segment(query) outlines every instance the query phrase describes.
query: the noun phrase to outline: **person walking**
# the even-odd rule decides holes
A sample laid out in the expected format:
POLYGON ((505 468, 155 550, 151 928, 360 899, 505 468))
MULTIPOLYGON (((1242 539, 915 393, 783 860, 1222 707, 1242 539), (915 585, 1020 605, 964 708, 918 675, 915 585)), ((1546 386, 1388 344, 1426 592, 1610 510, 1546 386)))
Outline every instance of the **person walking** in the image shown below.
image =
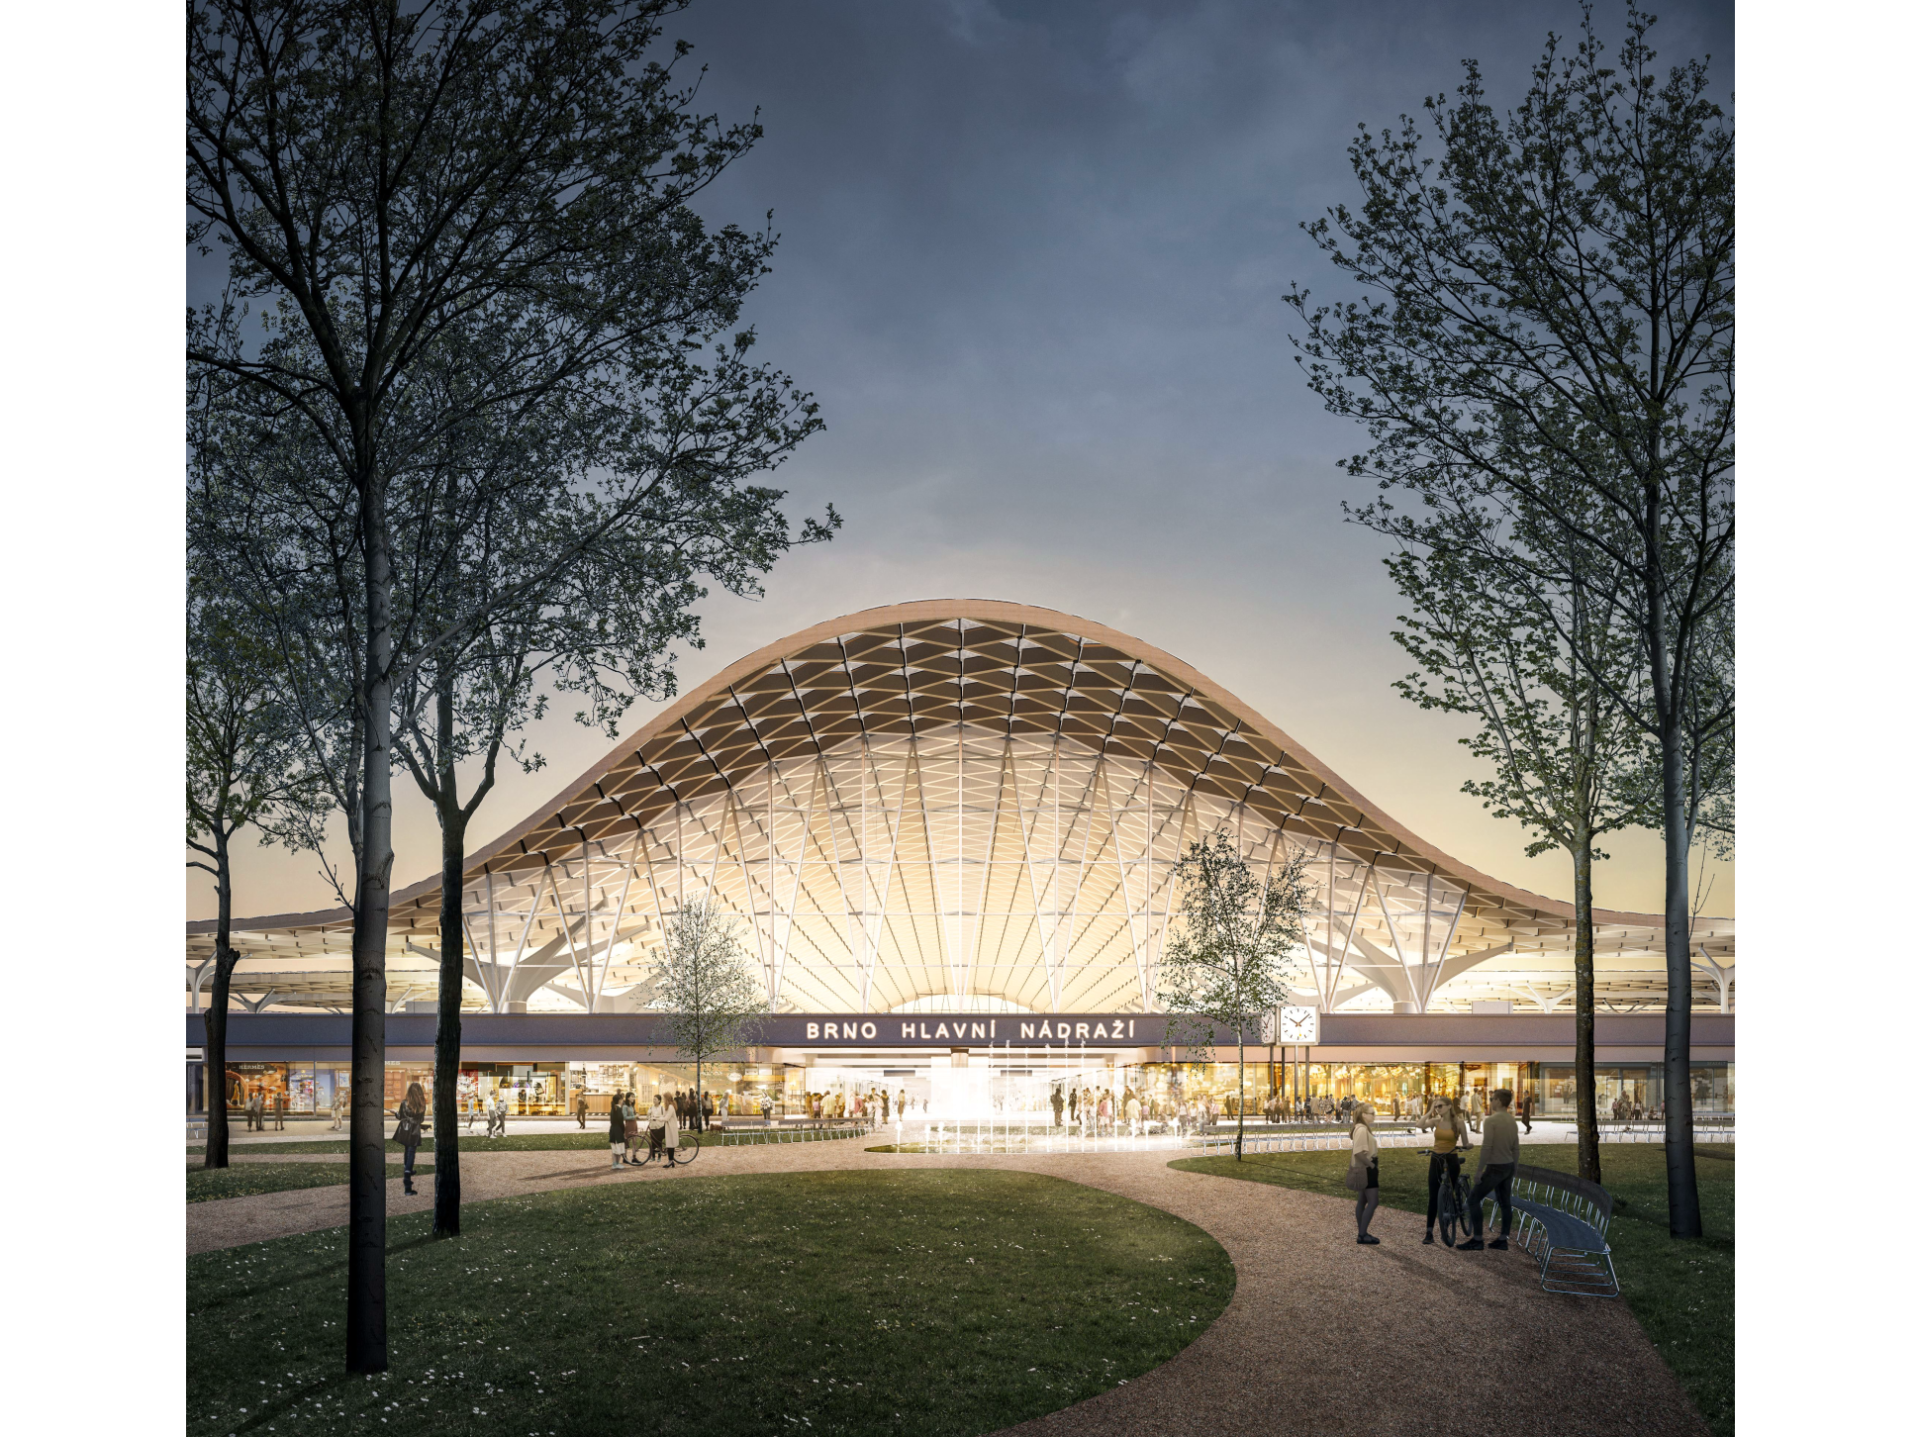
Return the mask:
POLYGON ((583 1088, 576 1096, 575 1110, 579 1128, 582 1132, 585 1130, 588 1107, 586 1092, 583 1088))
POLYGON ((679 1115, 675 1107, 665 1106, 662 1113, 661 1146, 665 1149, 668 1169, 678 1166, 676 1156, 680 1127, 679 1115))
POLYGON ((507 1090, 504 1086, 497 1090, 495 1109, 495 1120, 497 1135, 502 1137, 506 1135, 509 1101, 507 1090))
POLYGON ((1357 1243, 1361 1245, 1379 1245, 1380 1240, 1368 1232, 1370 1221, 1379 1204, 1378 1146, 1371 1125, 1376 1115, 1371 1105, 1363 1103, 1353 1109, 1354 1122, 1350 1136, 1352 1145, 1347 1186, 1357 1192, 1355 1213, 1358 1230, 1357 1243))
POLYGON ((1468 1211, 1472 1232, 1470 1240, 1459 1247, 1464 1251, 1487 1249, 1506 1250, 1512 1223, 1511 1185, 1518 1163, 1518 1125, 1509 1110, 1513 1096, 1510 1090, 1503 1088, 1493 1093, 1493 1110, 1483 1122, 1481 1153, 1474 1185, 1468 1196, 1468 1211), (1496 1198, 1501 1212, 1500 1237, 1484 1245, 1481 1239, 1484 1199, 1490 1194, 1496 1198))
POLYGON ((1529 1090, 1522 1096, 1519 1111, 1519 1116, 1526 1133, 1530 1135, 1534 1102, 1533 1093, 1529 1090))
POLYGON ((415 1080, 409 1086, 401 1103, 395 1112, 397 1121, 393 1139, 403 1147, 403 1190, 406 1195, 415 1195, 416 1191, 413 1182, 416 1153, 422 1138, 422 1131, 427 1108, 427 1101, 422 1085, 415 1080))
POLYGON ((1458 1180, 1463 1153, 1472 1147, 1468 1123, 1451 1099, 1441 1099, 1434 1120, 1432 1151, 1429 1160, 1428 1180, 1429 1200, 1423 1245, 1433 1244, 1443 1174, 1448 1182, 1458 1180))

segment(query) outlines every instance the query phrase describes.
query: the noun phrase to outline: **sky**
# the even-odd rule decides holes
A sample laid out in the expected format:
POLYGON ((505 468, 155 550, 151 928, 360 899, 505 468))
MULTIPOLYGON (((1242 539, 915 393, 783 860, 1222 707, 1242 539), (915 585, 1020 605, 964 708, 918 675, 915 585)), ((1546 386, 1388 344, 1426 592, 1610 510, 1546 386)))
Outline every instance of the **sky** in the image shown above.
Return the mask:
MULTIPOLYGON (((834 542, 783 558, 757 603, 718 594, 701 605, 706 645, 678 662, 682 693, 747 651, 833 616, 904 600, 979 596, 1047 606, 1102 622, 1174 653, 1260 711, 1387 813, 1457 859, 1529 890, 1571 897, 1567 856, 1526 857, 1526 833, 1459 791, 1480 769, 1459 742, 1465 722, 1415 708, 1390 687, 1411 665, 1389 636, 1402 609, 1383 568, 1384 540, 1343 520, 1341 505, 1368 497, 1334 462, 1362 446, 1360 430, 1325 413, 1294 365, 1289 285, 1332 293, 1336 276, 1299 227, 1357 192, 1344 150, 1361 122, 1379 130, 1457 81, 1464 56, 1480 60, 1496 104, 1516 98, 1550 31, 1577 32, 1579 6, 1567 3, 1270 3, 1266 0, 997 4, 976 0, 702 0, 668 26, 707 68, 698 105, 731 121, 759 110, 766 137, 701 199, 710 219, 752 225, 770 210, 782 242, 746 316, 761 337, 756 352, 816 395, 826 424, 776 476, 796 517, 832 502, 846 520, 834 542)), ((508 777, 485 802, 469 835, 475 848, 551 799, 611 746, 559 709, 534 737, 546 768, 508 777)), ((299 912, 333 903, 309 856, 246 848, 236 864, 236 913, 299 912)), ((1732 4, 1663 5, 1652 37, 1663 65, 1708 54, 1725 102, 1732 80, 1732 4)), ((1663 900, 1658 836, 1614 835, 1595 879, 1601 906, 1655 912, 1663 900)), ((395 879, 410 884, 438 867, 433 813, 398 775, 395 879)), ((1733 865, 1711 863, 1706 912, 1733 913, 1733 865)), ((189 875, 188 916, 212 916, 211 885, 189 875)), ((1602 3, 1595 14, 1603 39, 1618 39, 1624 7, 1602 3)), ((642 703, 622 728, 628 734, 658 707, 642 703)), ((190 270, 190 298, 209 282, 190 270)))

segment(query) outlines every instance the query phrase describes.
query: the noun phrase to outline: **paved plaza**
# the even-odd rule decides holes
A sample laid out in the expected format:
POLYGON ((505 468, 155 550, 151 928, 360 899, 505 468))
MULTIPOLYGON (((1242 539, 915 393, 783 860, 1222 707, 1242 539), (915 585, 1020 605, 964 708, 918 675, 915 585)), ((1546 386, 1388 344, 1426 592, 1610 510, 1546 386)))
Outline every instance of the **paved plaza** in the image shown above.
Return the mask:
MULTIPOLYGON (((1624 1304, 1541 1293, 1531 1261, 1519 1252, 1463 1254, 1419 1243, 1424 1224, 1414 1215, 1382 1207, 1372 1222, 1380 1247, 1357 1246, 1349 1203, 1269 1184, 1236 1181, 1169 1169, 1167 1151, 1031 1156, 906 1155, 870 1153, 873 1139, 709 1148, 692 1171, 612 1170, 604 1153, 588 1151, 462 1152, 463 1183, 468 1202, 581 1186, 694 1181, 758 1173, 982 1166, 1060 1177, 1152 1205, 1200 1226, 1222 1244, 1237 1270, 1237 1290, 1226 1312, 1185 1351, 1144 1377, 1010 1430, 1038 1437, 1099 1433, 1104 1437, 1220 1437, 1220 1433, 1423 1434, 1465 1425, 1520 1432, 1704 1434, 1705 1425, 1624 1304)), ((347 1189, 337 1186, 187 1204, 189 1253, 345 1225, 347 1189)), ((414 1198, 389 1182, 389 1213, 413 1213, 430 1207, 431 1178, 414 1198)), ((248 1155, 237 1161, 345 1162, 339 1155, 248 1155)), ((235 1134, 237 1148, 295 1136, 291 1133, 235 1134)), ((517 1133, 573 1127, 553 1122, 517 1125, 517 1133)), ((337 1139, 322 1121, 308 1136, 337 1139)))

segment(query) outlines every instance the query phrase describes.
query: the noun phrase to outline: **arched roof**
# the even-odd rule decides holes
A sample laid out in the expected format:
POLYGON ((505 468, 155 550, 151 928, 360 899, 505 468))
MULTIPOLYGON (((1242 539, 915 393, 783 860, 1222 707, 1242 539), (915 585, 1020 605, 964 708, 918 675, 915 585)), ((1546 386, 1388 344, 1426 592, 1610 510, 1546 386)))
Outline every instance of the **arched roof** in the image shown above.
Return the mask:
MULTIPOLYGON (((1507 945, 1564 943, 1572 928, 1572 905, 1515 887, 1462 863, 1406 829, 1270 720, 1175 656, 1105 625, 1053 610, 993 600, 929 600, 869 609, 815 625, 737 660, 663 711, 526 819, 470 856, 467 882, 521 878, 583 848, 631 836, 680 804, 721 790, 771 763, 819 755, 858 737, 924 732, 956 724, 1002 728, 1010 735, 1059 735, 1104 754, 1157 766, 1194 790, 1253 811, 1288 835, 1313 844, 1334 844, 1361 862, 1406 875, 1429 875, 1465 893, 1447 951, 1460 956, 1507 945)), ((345 910, 238 920, 246 951, 289 955, 337 949, 352 920, 345 910)), ((437 933, 440 883, 436 875, 396 892, 390 916, 394 943, 437 933)), ((1594 917, 1603 934, 1623 948, 1660 949, 1660 915, 1601 910, 1594 917)), ((1725 960, 1732 951, 1732 922, 1711 919, 1698 934, 1701 948, 1725 960)), ((208 944, 211 922, 189 924, 189 953, 208 944)))

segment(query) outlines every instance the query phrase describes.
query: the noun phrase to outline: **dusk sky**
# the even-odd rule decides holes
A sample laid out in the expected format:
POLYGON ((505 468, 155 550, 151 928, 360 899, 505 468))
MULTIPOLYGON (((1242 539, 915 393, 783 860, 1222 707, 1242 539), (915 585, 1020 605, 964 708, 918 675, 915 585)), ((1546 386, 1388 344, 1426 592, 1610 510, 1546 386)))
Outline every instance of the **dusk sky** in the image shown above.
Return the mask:
MULTIPOLYGON (((1571 896, 1566 855, 1527 859, 1521 827, 1491 818, 1458 787, 1474 770, 1457 721, 1416 709, 1389 686, 1410 666, 1389 635, 1401 607, 1380 562, 1385 542, 1343 520, 1339 503, 1367 496, 1334 467, 1364 436, 1323 412, 1293 362, 1288 284, 1334 293, 1334 274, 1298 226, 1357 193, 1344 150, 1360 122, 1378 130, 1456 81, 1462 56, 1480 59, 1499 103, 1516 97, 1550 30, 1577 33, 1579 6, 1556 3, 986 3, 982 0, 705 0, 669 25, 709 68, 699 103, 730 120, 760 108, 766 139, 703 200, 711 218, 751 224, 770 208, 783 242, 749 313, 766 357, 817 395, 827 427, 777 474, 796 517, 833 501, 847 522, 838 540, 782 561, 759 604, 718 596, 705 604, 707 647, 679 663, 682 692, 749 650, 818 621, 881 603, 979 596, 1050 606, 1108 624, 1173 652, 1251 704, 1396 819, 1464 862, 1539 893, 1571 896)), ((546 770, 507 779, 479 812, 473 847, 519 821, 602 755, 609 741, 560 717, 537 734, 546 770)), ((311 857, 246 849, 237 866, 236 913, 259 914, 331 906, 311 857)), ((1724 104, 1732 85, 1732 3, 1657 6, 1661 66, 1709 53, 1724 104)), ((1614 837, 1595 884, 1603 906, 1651 911, 1661 906, 1660 843, 1649 833, 1614 837)), ((399 774, 395 881, 411 884, 438 865, 433 814, 399 774)), ((1707 912, 1733 913, 1732 867, 1716 865, 1707 912)), ((1623 6, 1600 4, 1596 23, 1610 44, 1621 35, 1623 6)), ((190 917, 212 915, 211 891, 189 880, 190 917)))

